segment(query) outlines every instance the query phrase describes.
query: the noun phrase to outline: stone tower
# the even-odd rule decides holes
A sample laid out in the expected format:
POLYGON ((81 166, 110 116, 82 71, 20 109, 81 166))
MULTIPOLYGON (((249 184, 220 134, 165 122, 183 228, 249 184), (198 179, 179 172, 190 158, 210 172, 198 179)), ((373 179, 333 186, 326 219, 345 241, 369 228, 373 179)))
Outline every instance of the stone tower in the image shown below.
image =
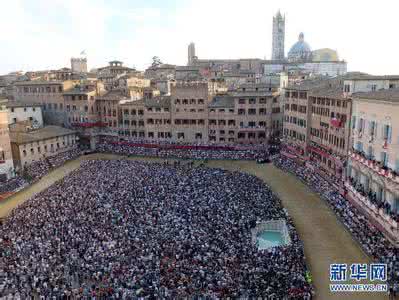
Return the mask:
POLYGON ((188 61, 187 65, 189 66, 192 65, 195 57, 195 44, 192 42, 191 42, 188 47, 188 61))
POLYGON ((86 73, 87 71, 87 58, 71 58, 71 66, 72 72, 81 73, 86 73))
POLYGON ((278 10, 277 15, 273 17, 273 23, 272 44, 272 60, 283 60, 284 58, 284 52, 285 30, 285 16, 280 15, 282 14, 278 10))

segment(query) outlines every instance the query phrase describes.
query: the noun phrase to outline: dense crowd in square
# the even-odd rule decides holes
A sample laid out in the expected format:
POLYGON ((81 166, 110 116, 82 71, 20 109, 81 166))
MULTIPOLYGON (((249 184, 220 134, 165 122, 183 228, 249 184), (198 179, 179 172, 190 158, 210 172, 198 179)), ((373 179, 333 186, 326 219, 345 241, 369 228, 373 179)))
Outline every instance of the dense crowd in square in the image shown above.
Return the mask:
POLYGON ((225 150, 221 149, 213 150, 209 149, 205 150, 197 149, 195 145, 190 145, 193 147, 182 149, 174 148, 152 147, 154 148, 111 143, 104 142, 98 145, 96 149, 100 152, 118 154, 122 155, 141 156, 149 156, 163 158, 186 159, 195 159, 199 160, 212 159, 248 160, 253 160, 264 159, 268 157, 268 151, 267 147, 255 147, 251 149, 241 150, 225 150))
POLYGON ((303 247, 291 219, 283 208, 281 202, 258 177, 239 172, 231 172, 180 163, 153 163, 124 160, 89 161, 63 179, 18 207, 0 226, 0 275, 5 279, 0 290, 0 295, 24 299, 39 295, 46 299, 58 299, 64 297, 83 299, 126 299, 191 298, 198 296, 213 298, 240 297, 251 298, 260 297, 274 299, 312 299, 313 289, 306 279, 307 271, 303 247), (291 241, 288 245, 261 250, 252 242, 251 231, 260 221, 282 219, 286 221, 291 241))

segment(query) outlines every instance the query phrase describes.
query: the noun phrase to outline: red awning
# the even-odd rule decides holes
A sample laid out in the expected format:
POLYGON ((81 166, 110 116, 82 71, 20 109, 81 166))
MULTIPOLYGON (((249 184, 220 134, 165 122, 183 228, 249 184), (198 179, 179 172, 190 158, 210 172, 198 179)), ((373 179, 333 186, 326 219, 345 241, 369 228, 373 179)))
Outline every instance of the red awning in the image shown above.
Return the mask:
POLYGON ((315 147, 309 147, 311 151, 320 155, 324 157, 330 157, 330 154, 322 150, 315 147))
POLYGON ((297 156, 288 152, 282 151, 280 153, 285 156, 289 158, 293 158, 291 159, 297 158, 297 156))

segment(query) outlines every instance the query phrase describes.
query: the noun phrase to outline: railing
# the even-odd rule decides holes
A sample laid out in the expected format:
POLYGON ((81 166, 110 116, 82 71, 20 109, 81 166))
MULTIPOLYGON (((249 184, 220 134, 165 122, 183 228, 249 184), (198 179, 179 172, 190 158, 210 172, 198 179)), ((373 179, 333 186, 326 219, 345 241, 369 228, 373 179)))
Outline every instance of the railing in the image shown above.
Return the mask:
POLYGON ((396 242, 394 243, 399 243, 399 230, 398 221, 392 218, 390 215, 386 214, 383 208, 379 208, 375 203, 371 202, 369 198, 363 195, 359 192, 348 182, 346 182, 345 186, 350 193, 351 199, 357 203, 357 206, 366 211, 369 216, 381 226, 383 227, 384 231, 388 233, 391 238, 396 242))
POLYGON ((393 170, 383 166, 379 163, 375 161, 373 161, 367 158, 360 154, 349 151, 349 157, 355 161, 356 161, 360 163, 365 166, 379 175, 383 176, 394 181, 395 183, 399 183, 399 176, 393 170))

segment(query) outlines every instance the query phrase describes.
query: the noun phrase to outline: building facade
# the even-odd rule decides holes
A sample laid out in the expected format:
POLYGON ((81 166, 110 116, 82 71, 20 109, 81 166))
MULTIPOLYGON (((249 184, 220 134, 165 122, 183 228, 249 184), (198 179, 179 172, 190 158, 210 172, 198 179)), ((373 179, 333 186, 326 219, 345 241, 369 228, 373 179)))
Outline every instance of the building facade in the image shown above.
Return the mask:
POLYGON ((151 140, 193 143, 243 144, 248 143, 254 144, 261 143, 266 143, 271 136, 279 134, 282 130, 282 115, 279 98, 275 88, 265 85, 243 85, 238 89, 232 90, 220 95, 214 96, 210 94, 207 82, 178 82, 171 86, 171 96, 157 96, 135 101, 120 101, 121 120, 118 133, 124 138, 138 138, 151 140))
POLYGON ((14 174, 14 166, 12 156, 11 145, 9 133, 8 121, 9 119, 8 115, 8 111, 5 101, 0 103, 0 184, 5 181, 11 178, 14 174))
POLYGON ((350 141, 350 131, 351 99, 345 96, 343 92, 343 79, 320 79, 305 80, 299 84, 291 84, 285 89, 284 98, 284 120, 283 138, 288 151, 301 159, 311 162, 323 176, 331 182, 340 185, 344 175, 345 163, 350 141))
POLYGON ((45 124, 64 125, 66 118, 63 93, 67 90, 72 89, 79 81, 68 80, 66 81, 46 81, 37 80, 33 81, 27 81, 15 83, 14 97, 16 102, 40 104, 42 107, 45 124))
POLYGON ((31 104, 18 101, 10 101, 6 103, 8 111, 9 123, 11 125, 20 122, 30 121, 35 128, 41 128, 44 124, 42 108, 41 104, 31 104))
POLYGON ((13 160, 16 167, 20 170, 34 162, 43 159, 43 158, 55 155, 65 151, 71 150, 77 147, 76 139, 77 137, 76 132, 72 130, 57 126, 47 126, 37 130, 24 130, 12 131, 10 132, 12 153, 13 160))
POLYGON ((348 173, 346 184, 349 199, 370 218, 374 225, 384 232, 387 237, 399 245, 399 230, 398 225, 399 213, 399 121, 397 117, 399 113, 399 89, 386 89, 383 90, 353 94, 352 125, 352 147, 349 152, 348 173))

